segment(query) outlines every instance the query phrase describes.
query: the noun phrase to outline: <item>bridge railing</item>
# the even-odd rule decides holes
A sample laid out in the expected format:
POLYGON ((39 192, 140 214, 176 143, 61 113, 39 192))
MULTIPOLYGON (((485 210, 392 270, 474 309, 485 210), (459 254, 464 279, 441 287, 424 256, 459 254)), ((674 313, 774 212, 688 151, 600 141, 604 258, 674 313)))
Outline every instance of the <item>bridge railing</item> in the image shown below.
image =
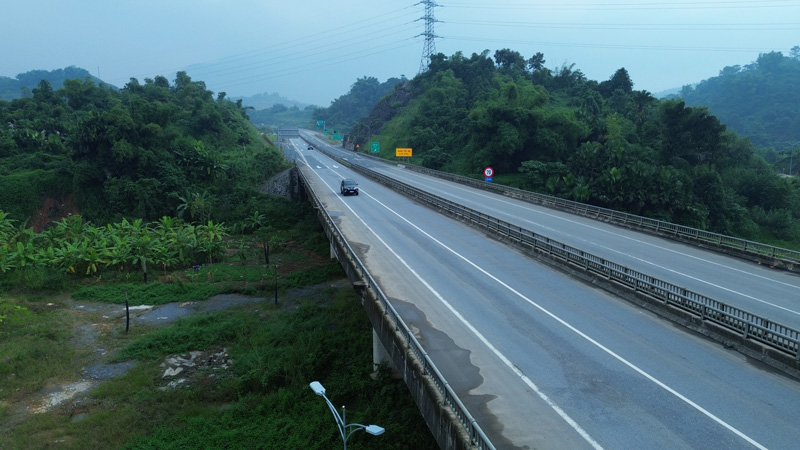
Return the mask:
POLYGON ((745 340, 754 341, 778 352, 765 357, 768 363, 778 362, 780 368, 800 369, 800 331, 678 286, 554 240, 542 235, 418 189, 360 165, 352 165, 353 169, 397 191, 412 197, 463 221, 491 232, 497 238, 515 243, 519 247, 547 256, 552 260, 557 261, 625 287, 631 291, 657 299, 665 307, 671 307, 692 314, 704 322, 711 322, 745 340))
POLYGON ((476 179, 408 164, 404 166, 411 170, 456 182, 532 203, 555 208, 572 213, 627 226, 661 235, 665 235, 703 245, 708 245, 721 249, 729 249, 740 255, 745 255, 755 258, 768 258, 770 264, 792 271, 800 271, 800 251, 778 247, 676 224, 644 217, 547 195, 481 181, 476 179))
MULTIPOLYGON (((325 209, 312 189, 308 193, 311 202, 318 211, 326 229, 334 235, 328 235, 332 242, 336 241, 341 248, 346 253, 346 257, 355 266, 348 270, 354 270, 359 278, 365 283, 365 287, 373 290, 387 315, 407 344, 407 348, 412 351, 421 365, 424 373, 436 386, 444 401, 449 407, 467 432, 472 443, 478 450, 494 450, 495 448, 441 373, 397 312, 390 303, 378 284, 370 274, 366 267, 349 244, 341 231, 325 209)), ((305 185, 309 186, 308 180, 300 169, 300 175, 305 185)))
MULTIPOLYGON (((407 169, 521 200, 600 220, 622 225, 639 230, 711 247, 724 251, 728 250, 735 255, 749 258, 760 262, 765 258, 769 264, 789 271, 800 272, 800 251, 773 246, 766 244, 645 217, 529 191, 482 181, 477 179, 427 168, 411 164, 403 164, 407 169)), ((367 154, 360 154, 361 157, 387 164, 387 160, 367 154)))

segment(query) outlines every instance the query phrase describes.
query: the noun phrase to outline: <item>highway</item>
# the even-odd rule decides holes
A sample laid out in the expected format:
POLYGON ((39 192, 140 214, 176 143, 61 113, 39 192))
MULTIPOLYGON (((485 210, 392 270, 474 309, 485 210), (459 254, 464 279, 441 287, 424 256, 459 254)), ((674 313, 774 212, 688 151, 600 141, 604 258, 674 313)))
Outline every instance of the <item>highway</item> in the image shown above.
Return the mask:
MULTIPOLYGON (((427 190, 439 196, 549 237, 558 241, 661 279, 796 329, 800 329, 800 276, 794 273, 771 269, 767 266, 733 258, 678 242, 633 231, 610 224, 577 217, 571 214, 542 207, 493 193, 474 189, 455 183, 430 177, 408 170, 362 158, 359 163, 407 184, 427 190)), ((352 152, 336 149, 345 158, 359 158, 352 152)))
MULTIPOLYGON (((540 264, 466 226, 445 217, 355 173, 295 139, 295 155, 310 184, 409 327, 497 448, 667 448, 795 448, 800 439, 797 417, 800 407, 800 383, 627 303, 540 264), (354 178, 360 183, 360 195, 344 197, 337 192, 341 178, 354 178)), ((798 297, 796 277, 712 254, 691 255, 691 248, 588 220, 528 205, 518 205, 506 197, 489 198, 490 194, 385 166, 379 169, 407 183, 417 183, 443 196, 450 195, 472 208, 482 205, 509 222, 516 220, 558 240, 577 239, 567 243, 655 275, 667 274, 696 282, 689 288, 720 293, 739 291, 730 297, 757 298, 766 310, 793 316, 791 302, 780 304, 762 291, 777 283, 787 296, 798 297), (716 267, 730 279, 760 280, 761 287, 735 287, 709 271, 716 267)))

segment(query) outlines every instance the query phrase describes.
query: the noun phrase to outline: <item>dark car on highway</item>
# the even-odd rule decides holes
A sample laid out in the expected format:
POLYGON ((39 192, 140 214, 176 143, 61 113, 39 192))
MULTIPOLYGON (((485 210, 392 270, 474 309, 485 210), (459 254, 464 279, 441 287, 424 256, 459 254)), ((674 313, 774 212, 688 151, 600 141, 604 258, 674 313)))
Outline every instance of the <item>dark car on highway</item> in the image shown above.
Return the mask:
POLYGON ((342 195, 359 195, 359 191, 358 184, 354 180, 350 179, 342 179, 340 187, 340 191, 342 195))

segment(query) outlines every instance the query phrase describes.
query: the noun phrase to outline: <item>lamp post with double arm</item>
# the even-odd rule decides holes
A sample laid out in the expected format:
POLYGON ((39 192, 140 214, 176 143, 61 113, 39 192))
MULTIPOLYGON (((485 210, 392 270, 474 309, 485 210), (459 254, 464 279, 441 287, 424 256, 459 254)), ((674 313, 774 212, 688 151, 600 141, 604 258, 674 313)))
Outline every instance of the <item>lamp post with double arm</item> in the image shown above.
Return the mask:
POLYGON ((347 425, 346 420, 345 406, 342 406, 342 414, 341 416, 330 401, 325 395, 326 389, 317 381, 312 381, 309 385, 313 392, 324 399, 335 419, 338 429, 343 440, 344 450, 347 450, 347 442, 350 436, 356 431, 363 429, 369 434, 376 436, 383 434, 385 429, 377 425, 365 425, 352 423, 347 425))

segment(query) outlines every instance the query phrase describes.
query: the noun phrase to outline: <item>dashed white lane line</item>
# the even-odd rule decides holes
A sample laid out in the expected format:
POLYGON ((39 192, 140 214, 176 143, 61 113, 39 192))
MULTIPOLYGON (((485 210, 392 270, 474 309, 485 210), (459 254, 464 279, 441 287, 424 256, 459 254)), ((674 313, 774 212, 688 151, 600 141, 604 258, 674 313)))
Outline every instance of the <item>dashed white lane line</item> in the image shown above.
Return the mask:
MULTIPOLYGON (((374 201, 434 242, 520 298, 556 321, 565 327, 645 378, 674 396, 752 445, 757 448, 767 450, 764 446, 693 401, 603 345, 512 287, 443 243, 377 199, 367 194, 374 201)), ((348 204, 344 203, 350 211, 419 282, 423 284, 432 294, 494 354, 546 403, 589 444, 596 449, 602 449, 601 445, 596 441, 575 421, 543 392, 526 376, 500 351, 443 297, 375 232, 348 204)), ((326 185, 331 192, 335 192, 331 187, 326 185)))

